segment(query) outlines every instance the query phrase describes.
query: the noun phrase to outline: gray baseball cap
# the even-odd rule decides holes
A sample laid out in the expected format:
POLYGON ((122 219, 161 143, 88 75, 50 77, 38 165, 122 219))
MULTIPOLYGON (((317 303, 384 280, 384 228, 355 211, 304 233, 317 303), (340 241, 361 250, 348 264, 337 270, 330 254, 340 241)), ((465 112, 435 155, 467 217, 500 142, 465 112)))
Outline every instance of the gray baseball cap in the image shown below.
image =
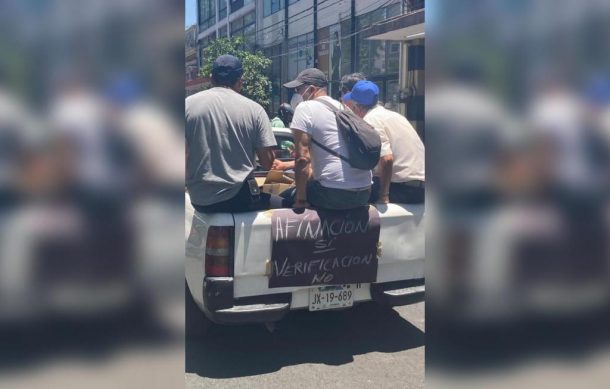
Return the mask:
POLYGON ((300 86, 305 84, 320 87, 324 87, 328 85, 328 80, 325 74, 320 70, 316 68, 310 68, 304 70, 300 72, 295 80, 283 84, 284 87, 289 88, 296 88, 300 86))

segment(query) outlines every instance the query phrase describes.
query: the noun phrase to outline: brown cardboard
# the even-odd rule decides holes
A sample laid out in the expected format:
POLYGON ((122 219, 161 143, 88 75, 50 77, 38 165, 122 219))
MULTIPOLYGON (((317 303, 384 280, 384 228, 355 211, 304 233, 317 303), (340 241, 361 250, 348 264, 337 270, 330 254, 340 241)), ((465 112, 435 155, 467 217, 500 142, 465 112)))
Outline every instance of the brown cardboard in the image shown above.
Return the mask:
POLYGON ((277 195, 288 189, 294 185, 294 179, 284 174, 284 172, 280 170, 270 170, 265 178, 257 177, 257 182, 261 188, 261 192, 277 195))
POLYGON ((292 184, 294 183, 294 179, 284 174, 284 172, 280 170, 270 170, 268 173, 265 181, 264 184, 280 183, 287 184, 292 184))
POLYGON ((267 193, 275 195, 279 195, 280 194, 284 191, 292 187, 293 186, 292 184, 278 183, 273 183, 269 184, 265 184, 263 185, 261 190, 263 193, 267 193))

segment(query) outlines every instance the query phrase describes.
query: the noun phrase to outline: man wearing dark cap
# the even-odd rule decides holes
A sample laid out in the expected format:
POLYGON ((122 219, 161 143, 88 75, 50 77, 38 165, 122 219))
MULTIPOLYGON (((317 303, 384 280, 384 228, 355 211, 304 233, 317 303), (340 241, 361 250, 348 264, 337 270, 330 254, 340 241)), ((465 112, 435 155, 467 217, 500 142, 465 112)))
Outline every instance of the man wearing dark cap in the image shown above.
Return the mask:
POLYGON ((253 174, 256 166, 256 155, 264 169, 270 169, 274 160, 273 147, 276 143, 266 112, 259 104, 241 95, 243 69, 239 60, 232 55, 221 55, 213 64, 211 76, 214 88, 187 97, 185 102, 186 174, 186 185, 194 208, 200 212, 237 212, 269 208, 269 194, 260 193, 253 174))
POLYGON ((294 80, 283 85, 288 88, 294 88, 296 93, 302 96, 303 102, 296 107, 291 126, 295 140, 296 154, 295 172, 296 190, 293 207, 300 208, 311 205, 327 209, 350 209, 368 204, 372 176, 370 171, 352 168, 348 163, 315 144, 313 140, 341 155, 348 155, 346 140, 339 134, 335 114, 324 102, 331 104, 338 109, 342 109, 341 104, 327 95, 326 89, 328 82, 326 75, 318 69, 310 68, 301 72, 294 80))
POLYGON ((374 182, 372 191, 371 202, 384 203, 423 203, 425 199, 425 151, 423 143, 413 127, 403 115, 386 109, 378 104, 379 89, 375 83, 366 80, 357 82, 353 87, 352 91, 344 95, 343 99, 351 102, 353 112, 379 131, 382 142, 381 157, 379 163, 374 170, 374 182))

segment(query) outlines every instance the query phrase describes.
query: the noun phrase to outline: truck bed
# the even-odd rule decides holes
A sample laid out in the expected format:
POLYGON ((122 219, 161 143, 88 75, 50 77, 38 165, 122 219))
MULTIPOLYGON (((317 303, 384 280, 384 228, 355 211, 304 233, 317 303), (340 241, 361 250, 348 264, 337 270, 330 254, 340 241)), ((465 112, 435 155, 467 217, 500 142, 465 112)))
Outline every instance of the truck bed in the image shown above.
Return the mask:
MULTIPOLYGON (((185 198, 186 270, 186 280, 196 303, 202 307, 202 294, 204 274, 205 242, 209 226, 235 226, 234 265, 234 298, 242 298, 287 293, 292 294, 291 309, 307 307, 309 296, 308 291, 311 287, 293 287, 269 288, 268 263, 271 258, 271 217, 274 210, 238 213, 201 214, 194 211, 187 193, 185 198)), ((381 253, 378 264, 377 283, 385 283, 424 278, 425 239, 424 204, 389 204, 387 205, 374 205, 380 214, 380 231, 381 253)), ((368 284, 355 290, 355 301, 371 300, 368 284)))

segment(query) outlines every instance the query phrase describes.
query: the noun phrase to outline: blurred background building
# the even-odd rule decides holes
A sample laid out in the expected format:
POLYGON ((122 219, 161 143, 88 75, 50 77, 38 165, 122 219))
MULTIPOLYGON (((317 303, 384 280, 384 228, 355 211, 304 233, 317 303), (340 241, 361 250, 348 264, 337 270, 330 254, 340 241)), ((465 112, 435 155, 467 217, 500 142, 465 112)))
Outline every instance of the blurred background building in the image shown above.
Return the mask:
POLYGON ((204 78, 199 76, 200 61, 199 60, 199 52, 197 40, 198 40, 198 27, 196 24, 188 27, 185 31, 185 89, 187 96, 202 90, 204 81, 204 78))
MULTIPOLYGON (((209 42, 221 37, 244 36, 253 50, 260 50, 273 61, 267 73, 271 81, 271 100, 270 113, 276 112, 281 103, 290 101, 292 91, 282 88, 282 84, 296 77, 299 72, 309 67, 317 67, 326 73, 330 81, 329 94, 336 98, 340 97, 340 81, 342 76, 355 72, 362 72, 380 87, 380 98, 386 107, 402 113, 410 120, 422 137, 424 132, 424 8, 425 0, 350 0, 197 0, 199 34, 197 38, 200 64, 203 50, 209 42)), ((187 95, 198 90, 187 77, 187 95)))

